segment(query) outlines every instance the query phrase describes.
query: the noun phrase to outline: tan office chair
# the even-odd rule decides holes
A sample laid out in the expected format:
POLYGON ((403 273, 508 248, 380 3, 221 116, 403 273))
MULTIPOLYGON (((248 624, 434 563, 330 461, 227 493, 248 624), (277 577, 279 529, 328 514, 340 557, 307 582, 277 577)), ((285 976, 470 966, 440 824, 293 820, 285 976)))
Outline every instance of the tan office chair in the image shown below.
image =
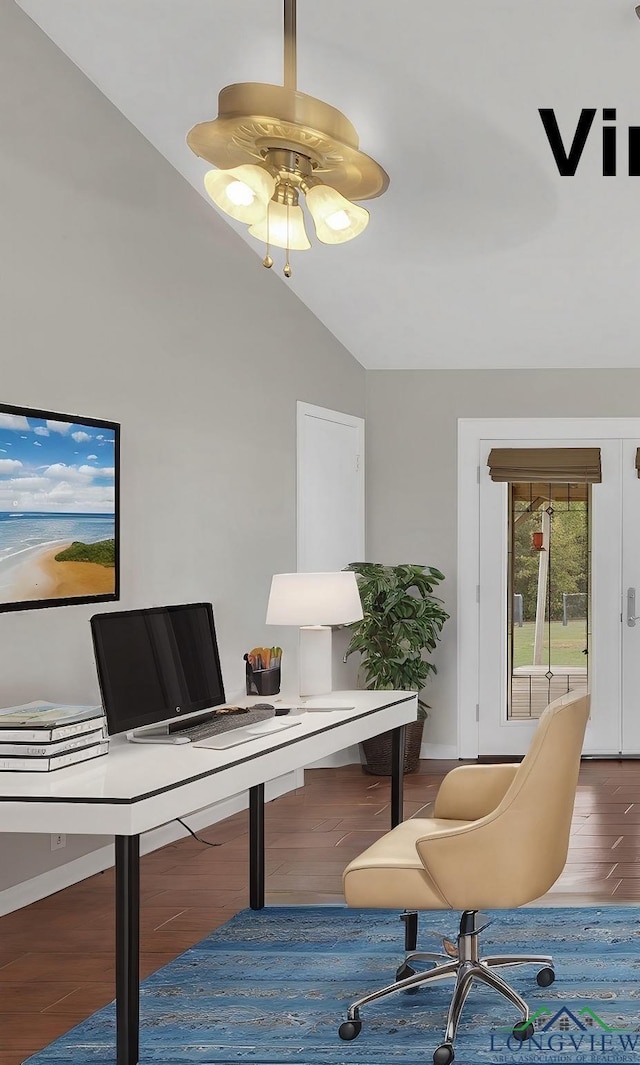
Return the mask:
POLYGON ((351 907, 402 909, 406 911, 453 909, 463 911, 456 944, 443 939, 445 954, 412 952, 397 971, 395 982, 354 1002, 338 1032, 342 1040, 354 1039, 361 1029, 360 1007, 384 996, 451 976, 456 979, 443 1040, 433 1055, 434 1065, 450 1065, 454 1058, 454 1041, 463 1005, 475 979, 496 989, 522 1012, 522 1019, 512 1032, 522 1042, 534 1033, 526 1001, 494 970, 503 966, 531 963, 538 966, 537 984, 548 987, 555 978, 551 956, 502 955, 479 958, 478 936, 487 923, 478 912, 483 908, 512 908, 537 899, 553 885, 565 865, 584 734, 589 714, 589 696, 570 693, 550 704, 542 714, 528 753, 520 764, 468 765, 455 768, 444 778, 438 793, 432 819, 408 819, 389 832, 348 865, 343 876, 345 899, 351 907), (412 964, 418 961, 436 962, 433 967, 417 973, 412 964))

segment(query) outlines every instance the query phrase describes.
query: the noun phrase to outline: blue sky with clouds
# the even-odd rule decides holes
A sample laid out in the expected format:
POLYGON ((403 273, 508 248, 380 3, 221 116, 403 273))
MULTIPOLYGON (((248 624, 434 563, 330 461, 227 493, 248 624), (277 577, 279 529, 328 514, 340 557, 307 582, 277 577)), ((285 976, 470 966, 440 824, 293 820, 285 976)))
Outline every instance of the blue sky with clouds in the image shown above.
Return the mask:
POLYGON ((114 452, 115 430, 78 423, 29 417, 0 411, 0 511, 28 511, 80 513, 114 513, 114 452))

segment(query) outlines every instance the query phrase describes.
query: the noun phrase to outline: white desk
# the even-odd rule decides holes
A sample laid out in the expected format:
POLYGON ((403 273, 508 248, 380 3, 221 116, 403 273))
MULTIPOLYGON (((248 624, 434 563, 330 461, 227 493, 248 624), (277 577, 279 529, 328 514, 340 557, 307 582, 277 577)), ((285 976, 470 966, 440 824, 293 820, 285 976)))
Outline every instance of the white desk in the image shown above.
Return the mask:
POLYGON ((417 705, 415 693, 354 691, 333 693, 333 699, 350 702, 355 709, 304 713, 300 725, 223 751, 186 746, 133 745, 118 736, 112 740, 109 756, 48 774, 0 772, 0 832, 115 835, 117 1065, 137 1065, 139 1053, 139 835, 247 789, 250 797, 250 903, 255 910, 264 906, 264 783, 376 735, 392 731, 391 825, 402 821, 403 726, 416 718, 417 705))

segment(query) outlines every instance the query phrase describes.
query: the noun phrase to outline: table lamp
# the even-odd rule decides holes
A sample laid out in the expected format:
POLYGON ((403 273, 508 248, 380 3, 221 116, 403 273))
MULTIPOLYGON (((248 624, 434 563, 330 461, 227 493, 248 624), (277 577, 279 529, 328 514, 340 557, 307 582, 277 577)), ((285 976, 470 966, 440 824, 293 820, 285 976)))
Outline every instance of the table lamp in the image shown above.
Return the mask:
POLYGON ((299 676, 301 696, 325 694, 332 691, 332 639, 331 626, 350 623, 362 619, 363 613, 355 573, 350 571, 312 573, 304 572, 273 575, 265 623, 276 625, 294 625, 299 627, 299 676))

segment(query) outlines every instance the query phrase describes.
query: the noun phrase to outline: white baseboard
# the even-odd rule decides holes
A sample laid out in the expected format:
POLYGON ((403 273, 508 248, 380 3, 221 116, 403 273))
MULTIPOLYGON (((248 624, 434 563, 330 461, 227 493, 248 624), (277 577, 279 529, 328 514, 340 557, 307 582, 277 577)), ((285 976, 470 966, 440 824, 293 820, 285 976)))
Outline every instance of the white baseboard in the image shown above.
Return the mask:
MULTIPOLYGON (((114 862, 114 844, 110 843, 56 868, 50 870, 0 892, 0 917, 39 900, 113 866, 114 862)), ((195 832, 218 822, 248 807, 248 793, 244 792, 183 818, 195 832)), ((188 835, 187 831, 177 820, 141 835, 141 853, 146 854, 188 835)), ((268 801, 304 785, 304 770, 298 770, 266 783, 264 800, 268 801)))
POLYGON ((456 760, 459 758, 457 747, 453 745, 437 744, 423 742, 420 753, 420 758, 425 759, 437 759, 456 760))

